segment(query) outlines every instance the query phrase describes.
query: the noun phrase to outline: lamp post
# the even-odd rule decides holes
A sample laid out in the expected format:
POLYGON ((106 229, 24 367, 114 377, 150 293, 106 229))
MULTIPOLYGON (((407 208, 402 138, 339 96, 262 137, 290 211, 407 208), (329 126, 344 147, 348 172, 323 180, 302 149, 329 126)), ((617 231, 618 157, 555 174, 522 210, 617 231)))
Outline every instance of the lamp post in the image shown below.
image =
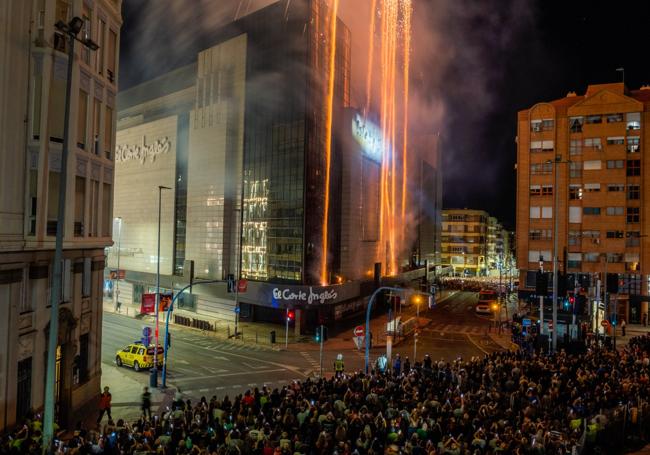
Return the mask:
POLYGON ((115 310, 119 310, 120 306, 119 299, 119 292, 120 270, 120 261, 121 243, 122 221, 121 217, 114 218, 119 221, 118 241, 117 262, 117 273, 115 287, 116 303, 115 310))
POLYGON ((365 341, 365 373, 368 374, 369 370, 369 359, 370 337, 370 315, 372 307, 377 295, 382 291, 386 290, 399 292, 403 289, 383 286, 376 289, 371 296, 369 300, 366 312, 365 341))
POLYGON ((157 261, 156 284, 156 295, 155 302, 156 306, 155 313, 155 320, 156 324, 155 333, 155 348, 153 372, 155 381, 150 384, 150 385, 157 388, 158 376, 158 356, 159 334, 159 317, 160 295, 160 254, 161 232, 161 200, 162 190, 172 190, 168 187, 159 185, 158 188, 159 192, 158 197, 158 225, 157 248, 157 261))
POLYGON ((67 171, 69 140, 69 124, 75 41, 78 41, 91 50, 96 50, 100 47, 88 38, 81 40, 77 36, 83 27, 84 22, 80 17, 74 17, 68 24, 58 21, 54 26, 63 33, 67 40, 68 46, 68 58, 66 92, 64 118, 64 135, 61 154, 61 164, 59 184, 57 224, 51 293, 50 298, 51 307, 48 343, 43 425, 43 453, 51 452, 53 433, 55 398, 54 394, 55 384, 56 352, 58 344, 58 329, 59 305, 61 297, 62 263, 62 256, 65 221, 67 171))

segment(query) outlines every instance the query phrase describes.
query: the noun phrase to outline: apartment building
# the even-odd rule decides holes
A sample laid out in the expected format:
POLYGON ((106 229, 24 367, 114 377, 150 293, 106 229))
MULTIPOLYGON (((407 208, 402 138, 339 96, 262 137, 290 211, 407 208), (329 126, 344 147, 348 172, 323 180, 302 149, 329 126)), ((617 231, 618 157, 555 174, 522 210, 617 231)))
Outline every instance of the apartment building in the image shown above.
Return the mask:
POLYGON ((0 40, 0 138, 0 303, 3 307, 3 317, 0 321, 0 338, 4 347, 0 362, 0 430, 15 425, 31 409, 41 409, 44 402, 44 379, 46 375, 46 355, 50 316, 50 299, 63 142, 69 42, 55 27, 58 20, 67 23, 74 17, 82 18, 83 27, 78 36, 91 39, 100 47, 95 52, 79 44, 75 47, 70 98, 69 137, 64 235, 63 274, 58 337, 55 396, 58 422, 63 425, 76 423, 72 417, 77 410, 94 402, 100 389, 102 288, 104 263, 104 248, 111 244, 115 122, 121 0, 7 0, 0 3, 0 28, 4 39, 0 40))
POLYGON ((645 183, 650 175, 650 169, 645 162, 645 153, 650 147, 650 140, 647 131, 650 126, 650 86, 645 86, 638 90, 630 90, 621 83, 589 85, 583 96, 570 92, 565 98, 539 103, 518 113, 517 156, 517 261, 520 266, 520 286, 525 294, 534 290, 534 279, 541 257, 547 271, 552 269, 554 222, 557 216, 558 226, 557 230, 559 270, 573 276, 582 275, 582 282, 593 286, 599 276, 602 280, 605 273, 617 273, 619 279, 618 314, 629 322, 640 322, 648 310, 648 279, 650 253, 648 231, 650 188, 645 183), (557 194, 557 207, 554 199, 557 194))
POLYGON ((487 272, 488 237, 488 226, 489 214, 482 210, 460 209, 443 209, 442 213, 441 260, 443 268, 451 267, 455 276, 484 276, 487 272))

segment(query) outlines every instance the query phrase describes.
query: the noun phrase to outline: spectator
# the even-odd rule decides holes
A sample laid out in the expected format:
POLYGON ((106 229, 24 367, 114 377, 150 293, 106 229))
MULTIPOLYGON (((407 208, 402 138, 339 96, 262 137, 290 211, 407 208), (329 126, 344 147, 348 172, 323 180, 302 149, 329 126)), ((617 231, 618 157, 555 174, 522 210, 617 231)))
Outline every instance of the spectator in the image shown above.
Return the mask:
POLYGON ((112 419, 111 412, 111 404, 112 396, 109 391, 109 387, 105 386, 103 391, 100 395, 99 402, 99 415, 97 421, 97 425, 100 425, 102 419, 105 413, 107 414, 110 423, 112 419))

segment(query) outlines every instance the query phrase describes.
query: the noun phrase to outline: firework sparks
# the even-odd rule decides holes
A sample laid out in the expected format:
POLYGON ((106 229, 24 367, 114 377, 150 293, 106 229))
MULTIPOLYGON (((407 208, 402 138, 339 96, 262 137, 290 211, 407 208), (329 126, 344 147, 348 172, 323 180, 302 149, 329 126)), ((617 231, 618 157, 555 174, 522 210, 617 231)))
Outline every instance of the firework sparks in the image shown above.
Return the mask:
POLYGON ((336 45, 337 15, 339 0, 333 0, 330 6, 328 23, 329 27, 329 43, 327 93, 325 132, 325 148, 326 154, 325 177, 325 198, 323 220, 322 249, 321 256, 321 281, 323 285, 328 284, 328 270, 327 266, 328 246, 329 197, 330 187, 330 177, 331 159, 333 112, 336 45))

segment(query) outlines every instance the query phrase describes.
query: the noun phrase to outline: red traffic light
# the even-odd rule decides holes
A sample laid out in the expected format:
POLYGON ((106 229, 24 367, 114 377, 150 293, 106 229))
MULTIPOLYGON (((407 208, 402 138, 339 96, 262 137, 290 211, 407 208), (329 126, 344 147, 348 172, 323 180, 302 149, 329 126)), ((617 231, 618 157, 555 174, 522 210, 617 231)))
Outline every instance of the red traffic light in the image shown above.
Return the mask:
POLYGON ((575 300, 575 297, 571 296, 570 295, 569 300, 570 304, 574 304, 575 300))
POLYGON ((287 320, 289 321, 293 321, 295 318, 295 312, 293 310, 289 310, 287 313, 287 320))

